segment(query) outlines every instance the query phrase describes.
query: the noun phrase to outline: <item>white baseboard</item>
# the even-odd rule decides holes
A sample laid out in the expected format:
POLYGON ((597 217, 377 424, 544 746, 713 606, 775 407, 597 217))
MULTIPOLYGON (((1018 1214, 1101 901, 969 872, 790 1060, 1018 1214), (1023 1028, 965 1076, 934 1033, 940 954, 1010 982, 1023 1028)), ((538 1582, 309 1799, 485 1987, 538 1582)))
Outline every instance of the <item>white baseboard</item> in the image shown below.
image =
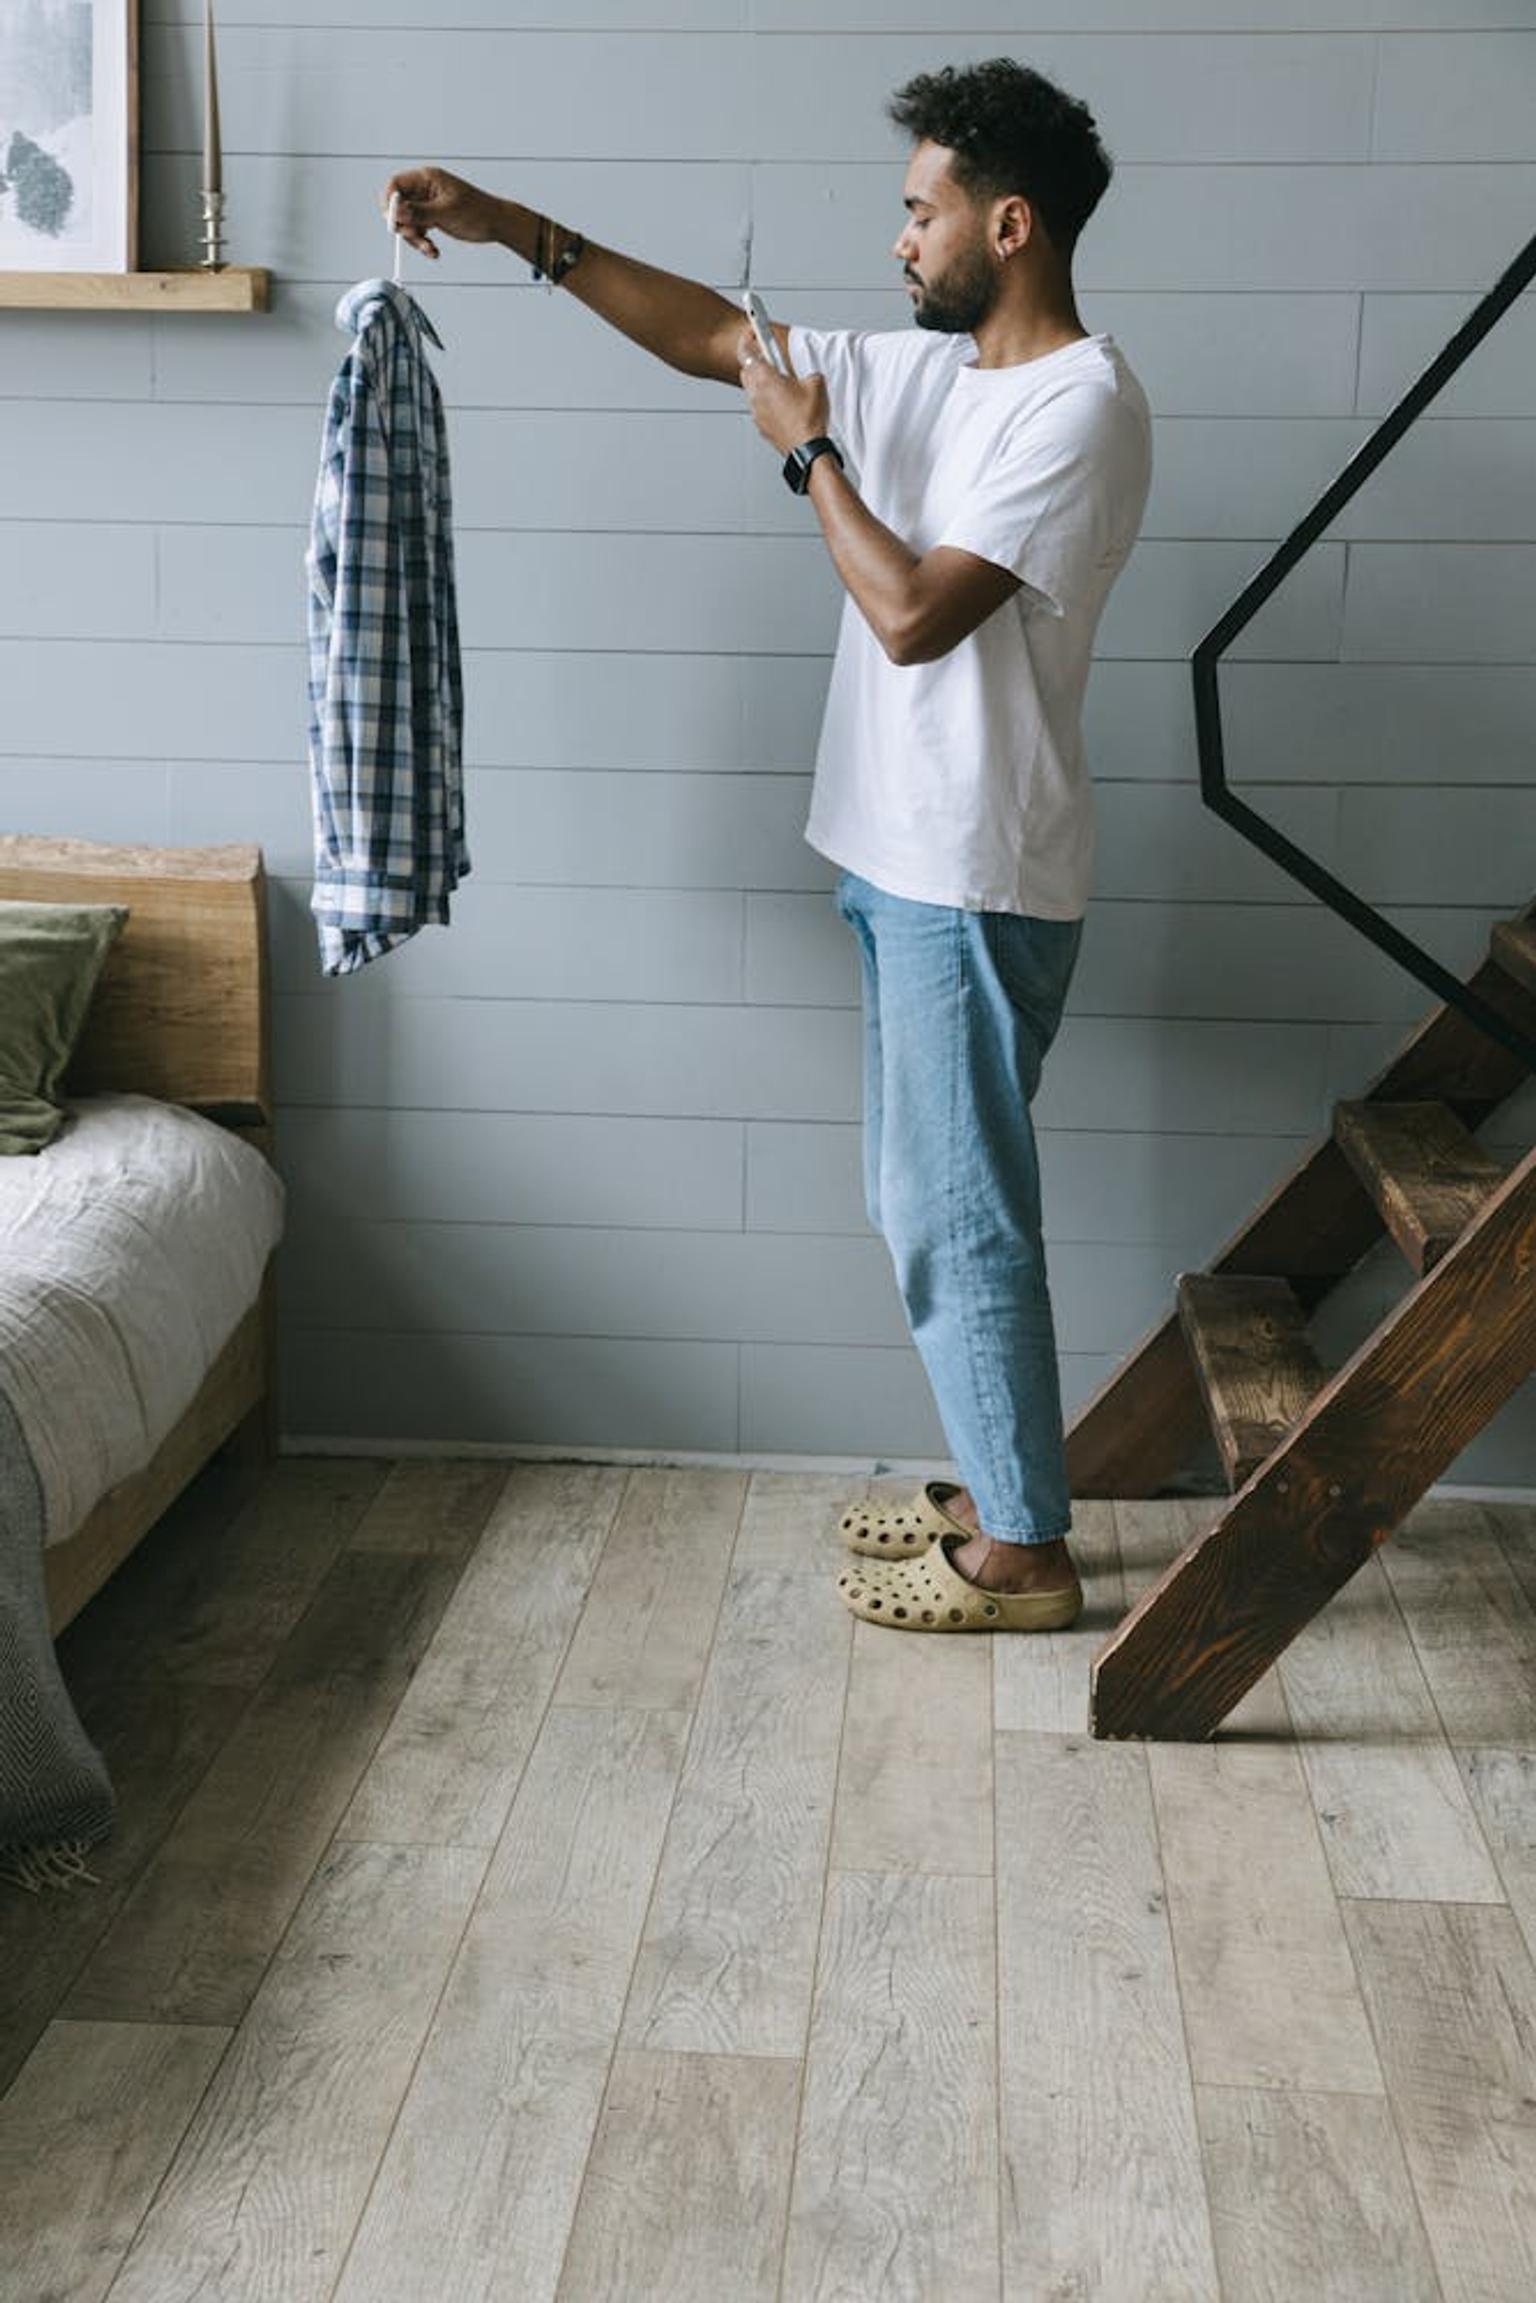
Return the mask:
MULTIPOLYGON (((705 1451, 625 1449, 472 1442, 393 1440, 370 1437, 283 1435, 279 1445, 280 1455, 382 1458, 476 1458, 539 1462, 581 1462, 605 1465, 721 1469, 861 1477, 900 1475, 923 1479, 954 1479, 955 1465, 943 1460, 776 1454, 735 1454, 705 1451)), ((1427 1492, 1434 1497, 1480 1501, 1536 1502, 1536 1487, 1436 1484, 1427 1492)), ((1213 1492, 1209 1500, 1218 1504, 1223 1498, 1213 1492)))
POLYGON ((283 1434, 278 1451, 281 1455, 425 1458, 476 1458, 539 1462, 577 1462, 604 1465, 751 1470, 867 1477, 894 1474, 925 1478, 954 1478, 954 1464, 942 1460, 772 1454, 735 1454, 707 1451, 626 1449, 498 1443, 400 1440, 283 1434))

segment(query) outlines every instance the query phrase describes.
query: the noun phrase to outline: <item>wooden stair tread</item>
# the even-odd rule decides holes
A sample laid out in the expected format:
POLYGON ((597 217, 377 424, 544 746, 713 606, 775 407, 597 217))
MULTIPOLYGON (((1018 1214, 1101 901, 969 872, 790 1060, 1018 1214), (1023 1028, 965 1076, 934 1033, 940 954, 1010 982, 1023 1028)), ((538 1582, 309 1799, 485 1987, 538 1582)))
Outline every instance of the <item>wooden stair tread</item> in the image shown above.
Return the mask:
POLYGON ((1523 916, 1519 918, 1495 923, 1490 938, 1490 955, 1503 972, 1528 991, 1536 993, 1536 920, 1523 916))
POLYGON ((1184 1273, 1177 1281, 1178 1310, 1213 1431, 1232 1489, 1241 1488, 1293 1429, 1327 1379, 1306 1330, 1306 1312, 1286 1280, 1272 1276, 1184 1273))
POLYGON ((1411 1267, 1422 1276, 1445 1254, 1504 1179, 1505 1169, 1481 1145, 1450 1108, 1439 1101, 1393 1102, 1368 1100, 1340 1102, 1335 1109, 1335 1136, 1411 1267))

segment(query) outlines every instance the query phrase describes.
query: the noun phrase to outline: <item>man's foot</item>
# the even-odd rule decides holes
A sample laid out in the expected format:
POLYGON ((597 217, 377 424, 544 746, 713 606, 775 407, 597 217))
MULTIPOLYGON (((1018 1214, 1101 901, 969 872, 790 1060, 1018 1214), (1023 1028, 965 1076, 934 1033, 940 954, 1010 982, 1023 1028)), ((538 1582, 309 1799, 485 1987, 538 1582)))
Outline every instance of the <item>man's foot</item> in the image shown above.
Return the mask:
POLYGON ((977 1511, 969 1491, 961 1487, 945 1497, 944 1509, 951 1518, 974 1531, 969 1541, 955 1547, 948 1556, 958 1571, 978 1588, 1014 1592, 1053 1592, 1071 1590, 1078 1580, 1065 1538, 1031 1544, 998 1542, 981 1532, 977 1511))
MULTIPOLYGON (((982 1589, 1021 1593, 1066 1592, 1074 1588, 1078 1581, 1065 1538, 1039 1543, 998 1542, 979 1532, 966 1542, 955 1546, 949 1553, 951 1563, 965 1579, 982 1589)), ((947 1507, 956 1518, 965 1518, 966 1524, 975 1524, 974 1508, 964 1515, 953 1501, 947 1507)))
MULTIPOLYGON (((986 1536, 970 1539, 952 1533, 938 1536, 920 1556, 908 1559, 854 1560, 837 1580, 840 1596, 853 1613, 872 1625, 918 1632, 1059 1631, 1078 1621, 1083 1605, 1082 1588, 1068 1559, 1062 1573, 1065 1542, 1044 1546, 994 1545, 993 1552, 1051 1550, 1053 1582, 1038 1580, 1020 1589, 1013 1573, 1006 1584, 970 1579, 956 1564, 973 1542, 988 1544, 986 1536)), ((977 1575, 989 1577, 985 1561, 977 1575)))

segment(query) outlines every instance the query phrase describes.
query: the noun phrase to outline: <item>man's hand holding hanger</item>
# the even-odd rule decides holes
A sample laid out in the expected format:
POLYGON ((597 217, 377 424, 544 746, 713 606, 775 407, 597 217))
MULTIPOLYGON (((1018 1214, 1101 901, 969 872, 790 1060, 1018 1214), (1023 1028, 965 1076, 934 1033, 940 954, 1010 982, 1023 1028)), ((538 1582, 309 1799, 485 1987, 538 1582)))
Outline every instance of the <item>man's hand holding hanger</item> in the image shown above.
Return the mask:
POLYGON ((439 256, 439 249, 427 235, 432 230, 440 230, 452 238, 481 244, 500 239, 504 224, 504 203, 493 195, 437 166, 429 166, 397 173, 385 187, 380 204, 387 217, 392 198, 398 201, 394 226, 411 247, 434 260, 439 256))

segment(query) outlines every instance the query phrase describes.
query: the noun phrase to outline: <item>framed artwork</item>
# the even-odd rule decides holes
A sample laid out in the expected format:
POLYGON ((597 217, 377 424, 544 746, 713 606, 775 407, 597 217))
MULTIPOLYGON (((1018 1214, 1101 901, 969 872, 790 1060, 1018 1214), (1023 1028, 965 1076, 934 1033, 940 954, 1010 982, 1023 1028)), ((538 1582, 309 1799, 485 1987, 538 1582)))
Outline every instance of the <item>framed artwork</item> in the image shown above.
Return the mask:
POLYGON ((138 87, 137 60, 138 0, 0 0, 0 271, 131 271, 137 262, 138 87))

